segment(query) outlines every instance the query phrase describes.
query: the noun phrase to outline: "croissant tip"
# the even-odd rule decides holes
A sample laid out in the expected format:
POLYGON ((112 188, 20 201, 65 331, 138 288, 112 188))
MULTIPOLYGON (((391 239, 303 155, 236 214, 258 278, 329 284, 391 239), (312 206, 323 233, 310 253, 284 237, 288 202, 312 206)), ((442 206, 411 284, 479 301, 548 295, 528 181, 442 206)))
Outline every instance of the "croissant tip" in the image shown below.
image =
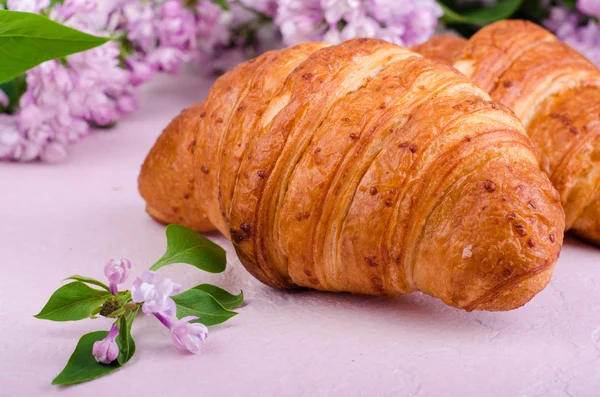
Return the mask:
POLYGON ((546 287, 551 278, 554 267, 556 261, 550 262, 548 261, 541 266, 523 275, 510 279, 486 293, 481 297, 465 306, 463 309, 469 312, 474 311, 506 311, 518 309, 526 304, 538 293, 546 287))

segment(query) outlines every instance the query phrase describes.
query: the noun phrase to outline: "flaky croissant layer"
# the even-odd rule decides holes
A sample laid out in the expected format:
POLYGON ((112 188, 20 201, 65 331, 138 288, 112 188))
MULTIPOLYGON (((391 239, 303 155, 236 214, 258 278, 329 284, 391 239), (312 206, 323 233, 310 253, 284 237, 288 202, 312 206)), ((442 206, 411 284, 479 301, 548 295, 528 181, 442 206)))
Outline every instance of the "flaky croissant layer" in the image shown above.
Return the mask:
POLYGON ((217 80, 203 103, 183 111, 165 130, 146 159, 138 183, 149 213, 161 222, 180 223, 201 231, 216 229, 231 238, 241 262, 258 279, 271 286, 282 288, 301 286, 322 290, 384 295, 422 291, 465 310, 509 310, 523 305, 547 285, 561 248, 564 216, 557 193, 538 166, 533 147, 517 118, 455 70, 388 43, 372 39, 356 39, 333 47, 322 43, 308 43, 268 53, 240 65, 217 80))
POLYGON ((544 29, 530 22, 514 20, 497 22, 482 29, 468 41, 450 36, 439 36, 413 49, 427 57, 452 65, 489 93, 493 99, 512 109, 522 121, 536 148, 541 168, 547 173, 560 194, 566 217, 566 227, 584 239, 600 245, 600 70, 582 55, 544 29))

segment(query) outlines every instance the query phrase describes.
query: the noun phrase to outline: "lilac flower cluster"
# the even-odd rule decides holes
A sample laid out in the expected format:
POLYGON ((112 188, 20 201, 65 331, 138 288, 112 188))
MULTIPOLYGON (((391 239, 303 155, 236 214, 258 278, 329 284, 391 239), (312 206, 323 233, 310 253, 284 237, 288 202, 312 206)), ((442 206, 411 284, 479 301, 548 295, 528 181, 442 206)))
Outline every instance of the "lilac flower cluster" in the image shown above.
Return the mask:
POLYGON ((66 156, 66 147, 87 135, 92 127, 108 127, 137 108, 135 87, 150 80, 155 72, 178 73, 183 63, 201 55, 210 57, 215 50, 228 44, 230 35, 227 25, 228 12, 208 0, 187 1, 177 0, 66 0, 51 7, 50 0, 7 0, 8 10, 44 13, 54 20, 83 31, 97 35, 110 35, 119 39, 85 52, 72 55, 63 60, 49 61, 29 71, 26 77, 27 89, 19 99, 17 109, 9 109, 9 97, 0 89, 0 109, 14 110, 0 116, 0 160, 29 161, 39 159, 50 162, 62 161, 66 156))
MULTIPOLYGON (((170 297, 181 292, 181 286, 168 279, 159 277, 154 271, 147 271, 135 279, 131 292, 132 301, 142 305, 142 310, 146 315, 153 314, 164 325, 170 330, 173 343, 181 350, 193 353, 199 352, 202 344, 208 336, 208 330, 206 326, 200 323, 191 323, 191 321, 198 320, 197 316, 187 316, 178 320, 174 317, 176 313, 176 302, 170 297)), ((98 363, 109 364, 118 358, 119 348, 116 341, 119 331, 119 326, 114 323, 105 339, 94 342, 92 353, 98 363)), ((127 259, 111 259, 105 264, 104 273, 108 280, 111 294, 117 297, 118 291, 117 285, 125 282, 130 274, 131 262, 127 259)))
POLYGON ((550 17, 543 23, 546 27, 555 33, 557 37, 564 41, 579 51, 590 59, 594 63, 600 67, 600 24, 597 18, 600 18, 600 0, 579 0, 577 6, 580 13, 561 7, 555 7, 551 10, 550 17))
POLYGON ((336 43, 356 37, 378 37, 403 46, 411 46, 425 41, 433 34, 438 19, 443 13, 441 7, 433 0, 404 0, 400 1, 392 0, 280 0, 275 20, 281 31, 285 43, 290 45, 305 41, 325 40, 329 42, 336 43))
POLYGON ((208 330, 206 326, 200 323, 192 323, 190 322, 199 318, 195 316, 187 316, 180 319, 181 320, 174 319, 176 312, 176 305, 171 296, 181 292, 181 286, 168 279, 160 278, 154 271, 145 271, 141 277, 136 278, 131 292, 133 301, 139 303, 143 303, 142 310, 146 315, 153 314, 164 325, 170 330, 173 343, 181 350, 196 353, 200 350, 202 344, 206 339, 208 335, 208 330))

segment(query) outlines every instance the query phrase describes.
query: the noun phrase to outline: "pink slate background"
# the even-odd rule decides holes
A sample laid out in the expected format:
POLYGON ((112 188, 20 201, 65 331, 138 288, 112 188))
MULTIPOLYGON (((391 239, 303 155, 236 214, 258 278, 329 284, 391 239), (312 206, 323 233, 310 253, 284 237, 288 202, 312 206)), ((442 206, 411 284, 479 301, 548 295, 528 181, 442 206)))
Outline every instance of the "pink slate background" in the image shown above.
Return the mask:
POLYGON ((464 396, 600 396, 600 250, 568 238, 551 284, 524 308, 505 313, 461 312, 419 293, 391 299, 325 293, 275 291, 254 280, 238 261, 230 242, 215 233, 208 236, 228 250, 228 270, 222 275, 210 275, 185 265, 174 265, 159 272, 189 287, 209 281, 235 292, 243 289, 247 301, 235 318, 212 329, 201 355, 183 355, 172 344, 167 330, 152 317, 139 317, 132 329, 138 352, 125 368, 90 383, 64 388, 49 385, 65 364, 81 334, 110 327, 107 319, 58 324, 33 318, 64 278, 76 273, 101 278, 103 264, 109 257, 128 257, 133 263, 133 273, 140 273, 163 254, 165 246, 164 227, 151 220, 144 212, 144 204, 137 192, 136 180, 142 160, 164 126, 183 108, 203 98, 211 83, 189 75, 176 79, 161 78, 143 91, 140 111, 113 130, 97 133, 71 149, 69 162, 57 166, 0 164, 0 257, 3 275, 0 279, 0 396, 214 396, 464 396))

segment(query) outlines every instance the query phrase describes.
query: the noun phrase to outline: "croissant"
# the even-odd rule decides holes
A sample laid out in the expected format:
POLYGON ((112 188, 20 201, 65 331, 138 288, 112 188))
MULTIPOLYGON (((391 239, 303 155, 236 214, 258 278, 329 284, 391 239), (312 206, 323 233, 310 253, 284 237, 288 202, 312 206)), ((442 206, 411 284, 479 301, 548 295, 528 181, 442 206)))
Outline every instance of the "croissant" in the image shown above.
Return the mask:
POLYGON ((582 55, 544 29, 530 22, 513 20, 497 22, 482 29, 469 40, 461 41, 449 36, 438 37, 413 49, 426 56, 435 54, 436 60, 451 64, 490 94, 493 99, 510 108, 522 121, 536 149, 541 168, 547 173, 560 195, 566 216, 566 228, 584 240, 600 245, 600 70, 582 55))
POLYGON ((150 215, 162 222, 180 223, 200 231, 216 229, 231 238, 239 259, 249 272, 266 284, 277 288, 308 287, 320 290, 394 296, 419 290, 451 305, 466 310, 511 310, 524 304, 548 284, 562 244, 564 215, 557 192, 538 166, 533 147, 518 119, 457 71, 395 45, 375 39, 356 39, 333 47, 323 43, 309 43, 266 53, 235 68, 216 80, 205 101, 182 112, 163 132, 142 166, 138 184, 150 215))
POLYGON ((424 43, 412 47, 411 50, 420 54, 429 59, 450 65, 453 64, 455 57, 459 56, 468 41, 461 37, 448 34, 443 35, 437 35, 432 37, 424 43))

